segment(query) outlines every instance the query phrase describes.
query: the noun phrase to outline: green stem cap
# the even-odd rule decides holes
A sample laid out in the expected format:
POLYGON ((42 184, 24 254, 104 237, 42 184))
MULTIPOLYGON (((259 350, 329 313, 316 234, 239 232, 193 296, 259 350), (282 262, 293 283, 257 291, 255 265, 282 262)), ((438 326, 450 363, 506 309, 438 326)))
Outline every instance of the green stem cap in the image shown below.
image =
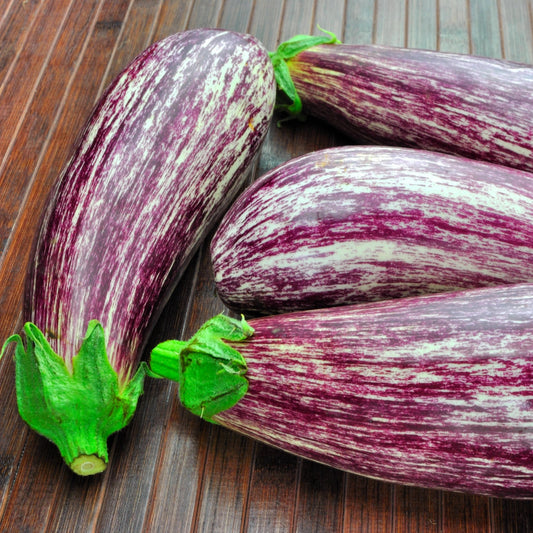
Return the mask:
POLYGON ((98 321, 94 320, 89 323, 86 335, 78 353, 72 360, 72 370, 68 369, 63 359, 53 351, 43 334, 33 323, 28 322, 24 326, 26 345, 18 334, 7 339, 0 353, 1 358, 9 342, 16 342, 15 359, 16 394, 19 412, 23 420, 35 431, 55 443, 65 461, 75 473, 85 476, 102 472, 106 468, 108 460, 107 440, 110 435, 126 426, 134 414, 138 400, 143 391, 144 378, 149 371, 147 364, 142 362, 134 376, 125 386, 120 387, 117 373, 112 367, 107 356, 104 330, 98 321))
POLYGON ((275 77, 278 89, 282 96, 290 101, 287 103, 283 103, 278 100, 276 105, 276 109, 285 111, 289 114, 291 118, 302 118, 302 101, 298 94, 290 73, 288 61, 293 58, 301 52, 315 46, 325 44, 341 44, 334 33, 318 28, 327 35, 321 36, 301 35, 297 35, 279 45, 276 51, 269 53, 274 69, 275 77))
POLYGON ((151 351, 150 362, 151 372, 161 377, 176 381, 179 385, 180 400, 183 406, 198 416, 212 422, 212 417, 218 413, 234 406, 248 391, 248 382, 244 375, 247 370, 246 362, 239 352, 224 341, 241 342, 253 335, 253 329, 242 317, 240 321, 220 314, 207 321, 189 341, 169 340, 159 344, 151 351))

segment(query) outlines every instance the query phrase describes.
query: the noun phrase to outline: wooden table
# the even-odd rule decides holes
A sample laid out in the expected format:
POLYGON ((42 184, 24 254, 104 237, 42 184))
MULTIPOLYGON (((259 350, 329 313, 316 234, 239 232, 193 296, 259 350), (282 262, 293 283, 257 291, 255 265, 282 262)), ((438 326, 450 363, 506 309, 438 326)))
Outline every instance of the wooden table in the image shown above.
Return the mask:
MULTIPOLYGON (((54 446, 28 429, 18 416, 14 391, 14 365, 11 356, 0 361, 0 531, 5 532, 240 532, 409 532, 413 533, 462 532, 500 533, 533 531, 533 503, 403 487, 347 474, 285 454, 195 418, 178 405, 176 386, 164 381, 148 380, 133 423, 110 440, 111 462, 105 474, 88 478, 75 477, 64 465, 54 446)), ((76 136, 104 87, 137 54, 151 42, 187 28, 215 26, 253 33, 270 49, 293 34, 314 32, 317 24, 335 32, 346 42, 387 44, 476 54, 533 63, 533 0, 35 0, 0 0, 0 310, 0 339, 22 328, 21 303, 23 282, 33 237, 47 194, 71 152, 76 136)), ((154 332, 151 344, 166 337, 188 338, 205 319, 225 309, 214 293, 205 245, 188 269, 154 332)), ((324 125, 312 120, 270 129, 257 169, 256 175, 290 158, 310 150, 347 142, 343 137, 324 125)))

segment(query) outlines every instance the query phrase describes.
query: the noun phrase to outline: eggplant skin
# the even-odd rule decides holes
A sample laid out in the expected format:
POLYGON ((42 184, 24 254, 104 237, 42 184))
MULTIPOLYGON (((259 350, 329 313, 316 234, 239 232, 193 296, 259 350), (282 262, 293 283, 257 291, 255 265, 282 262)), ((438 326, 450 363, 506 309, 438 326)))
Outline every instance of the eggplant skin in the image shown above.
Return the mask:
POLYGON ((328 44, 308 48, 287 62, 292 79, 303 104, 303 112, 324 120, 359 142, 409 146, 461 155, 531 171, 533 167, 533 124, 531 112, 533 105, 533 66, 525 64, 466 55, 374 45, 328 44))
POLYGON ((247 316, 350 304, 472 288, 533 281, 533 180, 528 172, 462 157, 410 148, 377 146, 343 146, 312 152, 286 162, 262 176, 242 193, 225 215, 210 242, 211 262, 218 294, 228 307, 247 316))
POLYGON ((150 331, 168 297, 198 246, 245 183, 247 169, 258 151, 269 127, 275 99, 275 81, 267 50, 254 36, 209 28, 186 31, 170 36, 148 47, 117 77, 101 98, 81 135, 77 148, 53 192, 35 243, 35 250, 28 277, 25 300, 26 319, 34 323, 48 336, 52 349, 69 364, 79 348, 90 320, 98 320, 104 328, 108 341, 108 356, 122 383, 126 382, 136 367, 150 331))
POLYGON ((227 343, 239 351, 247 363, 248 393, 232 408, 214 416, 217 423, 301 457, 364 476, 408 485, 518 499, 533 497, 533 284, 517 284, 340 307, 259 317, 247 322, 256 331, 247 341, 227 343))

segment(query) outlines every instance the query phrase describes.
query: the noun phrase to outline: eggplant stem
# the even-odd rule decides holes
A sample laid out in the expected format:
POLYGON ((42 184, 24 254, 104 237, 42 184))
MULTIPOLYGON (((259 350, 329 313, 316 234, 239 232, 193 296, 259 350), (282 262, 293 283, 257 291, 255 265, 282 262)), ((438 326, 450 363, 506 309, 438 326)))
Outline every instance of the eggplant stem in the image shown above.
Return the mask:
POLYGON ((243 318, 240 321, 220 314, 207 321, 189 341, 170 340, 159 344, 151 351, 150 362, 151 372, 161 377, 176 381, 179 385, 180 400, 183 406, 200 417, 213 422, 213 416, 234 406, 248 391, 248 381, 244 376, 247 370, 247 366, 242 354, 224 341, 241 342, 253 335, 253 330, 243 318))
POLYGON ((107 358, 104 331, 99 321, 92 320, 89 324, 78 354, 72 359, 72 369, 68 368, 64 360, 53 351, 45 337, 36 325, 29 322, 25 324, 26 346, 20 335, 12 335, 4 345, 2 354, 8 342, 15 341, 15 375, 18 410, 22 419, 36 432, 52 441, 58 448, 64 460, 74 472, 88 475, 104 471, 108 460, 107 440, 110 435, 126 426, 134 414, 138 400, 143 391, 144 378, 149 373, 147 363, 141 363, 133 378, 123 387, 119 386, 119 376, 107 358))
MULTIPOLYGON (((275 108, 285 112, 290 116, 287 118, 299 118, 301 121, 304 117, 302 110, 302 102, 292 79, 290 72, 289 64, 290 60, 302 52, 312 47, 324 44, 341 44, 334 33, 325 30, 318 26, 318 29, 326 34, 325 36, 302 35, 297 35, 279 45, 275 52, 268 52, 274 68, 275 79, 278 89, 278 96, 275 108), (288 98, 289 103, 285 102, 288 98)), ((282 121, 277 121, 279 126, 282 121)))

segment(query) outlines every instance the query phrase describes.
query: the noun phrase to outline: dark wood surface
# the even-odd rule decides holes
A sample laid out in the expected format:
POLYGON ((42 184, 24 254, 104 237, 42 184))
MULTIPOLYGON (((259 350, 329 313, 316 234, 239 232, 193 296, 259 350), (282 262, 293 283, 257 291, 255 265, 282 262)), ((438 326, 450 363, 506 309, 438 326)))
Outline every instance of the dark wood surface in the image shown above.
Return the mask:
MULTIPOLYGON (((178 405, 175 385, 149 379, 132 424, 110 439, 110 466, 102 476, 78 478, 65 467, 54 446, 28 429, 17 414, 12 356, 0 360, 0 532, 222 532, 382 533, 393 532, 436 533, 444 532, 525 533, 533 530, 533 502, 505 500, 404 487, 347 474, 285 454, 195 418, 178 405)), ((533 63, 532 23, 533 0, 19 0, 0 0, 0 339, 20 330, 22 289, 32 241, 47 194, 69 156, 78 133, 103 88, 137 54, 153 41, 188 28, 213 26, 253 33, 270 49, 293 34, 314 32, 317 24, 336 32, 344 42, 387 44, 468 53, 533 63)), ((154 332, 151 344, 168 337, 188 338, 204 320, 225 308, 215 296, 205 245, 188 269, 154 332)), ((256 176, 289 158, 314 149, 347 142, 337 132, 312 120, 271 129, 255 172, 256 176)))

